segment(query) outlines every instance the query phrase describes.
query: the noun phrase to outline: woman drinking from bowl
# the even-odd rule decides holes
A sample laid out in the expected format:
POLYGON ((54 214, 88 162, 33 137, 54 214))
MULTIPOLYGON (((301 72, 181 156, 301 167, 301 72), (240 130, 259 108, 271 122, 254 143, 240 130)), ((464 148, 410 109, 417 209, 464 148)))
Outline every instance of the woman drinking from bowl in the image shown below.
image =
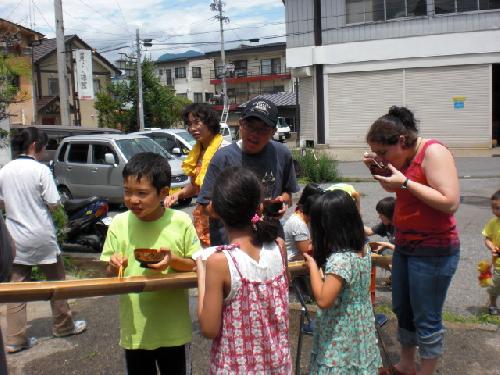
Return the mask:
MULTIPOLYGON (((208 166, 216 151, 220 148, 229 144, 220 134, 220 124, 216 114, 207 104, 194 103, 187 106, 184 110, 182 116, 188 131, 196 140, 196 144, 190 152, 184 161, 182 167, 184 171, 190 178, 190 183, 181 190, 167 197, 164 202, 165 207, 170 207, 179 201, 197 195, 203 182, 208 166)), ((203 213, 202 206, 198 204, 193 212, 194 224, 198 236, 203 247, 210 246, 210 236, 208 216, 203 213)))
POLYGON ((396 229, 395 240, 396 244, 393 260, 393 280, 392 299, 393 309, 398 319, 398 339, 401 344, 401 361, 387 372, 391 374, 416 374, 415 353, 418 345, 421 361, 419 374, 432 374, 443 351, 443 339, 442 310, 449 284, 458 264, 460 244, 454 214, 459 205, 459 187, 456 166, 452 155, 446 147, 436 140, 419 137, 414 114, 406 108, 393 106, 388 113, 375 121, 370 128, 366 137, 372 153, 365 153, 364 161, 384 189, 397 194, 396 205, 393 219, 396 229), (388 171, 386 177, 375 172, 384 169, 388 171))

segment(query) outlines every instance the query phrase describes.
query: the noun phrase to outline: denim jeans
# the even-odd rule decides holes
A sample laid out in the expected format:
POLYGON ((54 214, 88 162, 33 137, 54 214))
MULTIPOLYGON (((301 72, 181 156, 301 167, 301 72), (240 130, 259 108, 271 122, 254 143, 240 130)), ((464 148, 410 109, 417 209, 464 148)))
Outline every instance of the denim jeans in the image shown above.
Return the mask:
POLYGON ((432 257, 409 256, 399 253, 396 248, 393 258, 392 281, 392 300, 393 310, 398 319, 398 339, 403 346, 419 346, 420 357, 426 359, 438 358, 443 352, 443 341, 444 329, 442 323, 442 311, 447 291, 458 264, 459 258, 459 251, 450 256, 432 257))

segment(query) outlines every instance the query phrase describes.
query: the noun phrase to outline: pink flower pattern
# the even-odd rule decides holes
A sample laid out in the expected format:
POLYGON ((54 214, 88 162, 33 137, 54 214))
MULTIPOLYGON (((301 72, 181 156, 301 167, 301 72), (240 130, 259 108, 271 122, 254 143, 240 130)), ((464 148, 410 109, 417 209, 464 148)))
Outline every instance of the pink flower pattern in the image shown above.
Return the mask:
POLYGON ((222 307, 222 330, 212 343, 210 367, 210 374, 291 374, 292 369, 288 333, 289 326, 288 315, 288 284, 285 267, 279 275, 264 282, 256 281, 251 281, 242 276, 237 263, 230 251, 238 246, 230 245, 218 249, 219 251, 226 250, 232 259, 241 279, 241 286, 232 299, 222 307))

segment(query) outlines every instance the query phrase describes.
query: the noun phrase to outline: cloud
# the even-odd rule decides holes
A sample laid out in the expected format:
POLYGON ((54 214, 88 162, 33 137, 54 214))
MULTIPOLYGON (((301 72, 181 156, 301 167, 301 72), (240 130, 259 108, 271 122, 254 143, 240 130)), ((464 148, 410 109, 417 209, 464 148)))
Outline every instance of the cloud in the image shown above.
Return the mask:
MULTIPOLYGON (((133 46, 135 42, 135 29, 140 27, 141 37, 154 39, 153 43, 193 43, 193 45, 156 45, 149 50, 153 58, 167 52, 175 52, 191 49, 196 49, 205 51, 219 49, 218 43, 220 38, 218 21, 214 19, 215 13, 210 10, 211 0, 63 0, 65 34, 77 34, 91 46, 101 51, 125 45, 133 46), (215 42, 211 45, 203 45, 198 42, 215 42)), ((227 31, 225 35, 229 48, 241 42, 229 43, 231 40, 257 38, 272 35, 281 35, 285 34, 284 15, 284 7, 281 0, 225 0, 225 15, 230 18, 230 23, 225 25, 227 31)), ((34 29, 45 34, 48 38, 55 37, 53 0, 34 0, 31 12, 25 1, 13 0, 2 0, 0 4, 0 13, 5 17, 11 13, 8 20, 30 27, 30 19, 34 25, 34 29)), ((114 51, 104 55, 113 61, 120 51, 114 51)), ((277 41, 277 39, 262 39, 260 43, 277 41)), ((130 48, 122 52, 131 52, 130 48)))

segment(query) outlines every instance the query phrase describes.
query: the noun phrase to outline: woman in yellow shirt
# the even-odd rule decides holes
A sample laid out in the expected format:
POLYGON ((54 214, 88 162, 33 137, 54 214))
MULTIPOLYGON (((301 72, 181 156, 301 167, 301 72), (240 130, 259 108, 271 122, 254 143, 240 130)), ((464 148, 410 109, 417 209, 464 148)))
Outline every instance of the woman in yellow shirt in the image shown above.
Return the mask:
MULTIPOLYGON (((187 106, 183 112, 183 119, 189 133, 196 139, 196 143, 184 161, 182 167, 184 171, 190 178, 190 184, 186 185, 183 189, 167 197, 164 202, 165 207, 170 207, 180 200, 186 199, 194 196, 198 194, 210 162, 216 151, 220 148, 229 144, 220 134, 220 124, 216 114, 208 105, 199 103, 194 103, 187 106)), ((204 248, 210 246, 210 237, 208 216, 203 213, 202 206, 198 204, 193 212, 194 225, 201 243, 204 248)))

